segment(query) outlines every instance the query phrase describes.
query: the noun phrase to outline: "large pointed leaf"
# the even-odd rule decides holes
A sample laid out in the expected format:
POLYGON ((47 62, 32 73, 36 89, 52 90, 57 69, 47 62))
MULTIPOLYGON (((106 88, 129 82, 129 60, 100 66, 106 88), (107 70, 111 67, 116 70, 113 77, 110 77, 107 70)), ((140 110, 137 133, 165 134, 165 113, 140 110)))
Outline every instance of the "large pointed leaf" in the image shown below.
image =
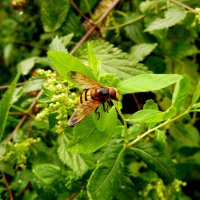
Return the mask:
POLYGON ((65 19, 67 15, 69 8, 70 4, 69 0, 60 0, 55 2, 54 0, 42 0, 41 3, 41 15, 42 19, 43 27, 46 32, 52 32, 56 30, 61 26, 65 19))
POLYGON ((113 146, 105 153, 100 161, 97 166, 97 167, 92 174, 89 180, 88 185, 88 195, 90 199, 99 200, 105 200, 112 199, 113 197, 118 191, 120 185, 122 172, 122 164, 124 152, 125 149, 120 146, 113 146))
POLYGON ((5 93, 0 103, 0 139, 2 138, 6 124, 6 119, 7 121, 8 114, 11 104, 12 98, 16 85, 17 82, 19 78, 20 74, 21 73, 18 73, 11 84, 10 87, 5 93))
POLYGON ((167 157, 159 156, 158 153, 153 147, 141 148, 132 147, 131 150, 133 150, 147 165, 161 177, 166 184, 168 184, 172 182, 174 178, 173 171, 172 173, 172 168, 169 163, 170 163, 167 157))
POLYGON ((59 73, 59 75, 65 78, 68 78, 69 72, 70 71, 77 71, 82 73, 92 78, 95 78, 93 73, 92 73, 91 69, 90 69, 86 66, 78 59, 77 58, 70 55, 64 52, 56 51, 49 51, 48 53, 48 57, 52 65, 51 66, 53 69, 59 73))
POLYGON ((177 74, 141 74, 136 76, 135 76, 126 80, 121 81, 117 86, 117 87, 120 91, 121 94, 132 93, 138 92, 142 92, 155 91, 161 89, 170 85, 176 83, 181 79, 182 79, 182 76, 177 74))

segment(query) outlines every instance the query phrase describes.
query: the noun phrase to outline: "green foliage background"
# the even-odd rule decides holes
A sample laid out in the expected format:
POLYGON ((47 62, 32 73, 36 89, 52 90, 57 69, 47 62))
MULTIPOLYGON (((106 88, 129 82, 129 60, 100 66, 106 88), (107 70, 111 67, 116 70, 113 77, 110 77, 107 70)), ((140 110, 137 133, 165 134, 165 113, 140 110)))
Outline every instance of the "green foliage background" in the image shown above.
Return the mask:
POLYGON ((0 107, 0 169, 1 173, 0 190, 0 199, 51 200, 75 199, 79 200, 92 199, 97 200, 164 199, 200 199, 200 192, 198 186, 200 182, 200 137, 199 133, 200 91, 199 73, 200 69, 200 4, 199 0, 146 0, 118 1, 104 0, 100 1, 94 0, 75 1, 65 0, 28 0, 0 0, 0 92, 1 96, 0 107), (113 101, 114 105, 107 113, 103 112, 102 105, 98 108, 101 117, 97 121, 97 114, 93 113, 73 127, 68 127, 67 122, 76 107, 81 89, 77 87, 69 75, 70 70, 80 72, 104 85, 116 87, 121 97, 119 102, 113 101))

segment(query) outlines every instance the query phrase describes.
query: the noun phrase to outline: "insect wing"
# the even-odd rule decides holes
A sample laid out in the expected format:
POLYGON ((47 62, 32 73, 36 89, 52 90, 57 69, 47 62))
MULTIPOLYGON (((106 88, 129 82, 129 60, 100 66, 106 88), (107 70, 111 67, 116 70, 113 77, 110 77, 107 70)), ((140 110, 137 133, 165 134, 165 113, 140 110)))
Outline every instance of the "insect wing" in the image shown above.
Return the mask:
POLYGON ((79 122, 87 116, 99 106, 102 102, 100 101, 96 101, 90 100, 92 101, 86 101, 79 105, 76 109, 71 117, 68 122, 68 126, 72 126, 79 122))
POLYGON ((101 84, 88 77, 81 73, 73 71, 71 71, 70 74, 73 79, 74 79, 78 86, 84 89, 92 88, 96 88, 103 87, 101 84))

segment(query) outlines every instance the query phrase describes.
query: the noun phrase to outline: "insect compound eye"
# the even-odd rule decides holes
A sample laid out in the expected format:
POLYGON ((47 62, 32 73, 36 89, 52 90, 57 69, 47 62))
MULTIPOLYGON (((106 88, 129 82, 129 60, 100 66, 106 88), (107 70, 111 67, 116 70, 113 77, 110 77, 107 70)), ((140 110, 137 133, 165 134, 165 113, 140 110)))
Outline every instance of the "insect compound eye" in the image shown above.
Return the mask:
POLYGON ((115 89, 111 87, 110 89, 109 87, 109 94, 111 99, 116 99, 116 90, 115 89))
POLYGON ((109 88, 99 88, 98 90, 98 94, 101 96, 105 96, 109 95, 109 88))

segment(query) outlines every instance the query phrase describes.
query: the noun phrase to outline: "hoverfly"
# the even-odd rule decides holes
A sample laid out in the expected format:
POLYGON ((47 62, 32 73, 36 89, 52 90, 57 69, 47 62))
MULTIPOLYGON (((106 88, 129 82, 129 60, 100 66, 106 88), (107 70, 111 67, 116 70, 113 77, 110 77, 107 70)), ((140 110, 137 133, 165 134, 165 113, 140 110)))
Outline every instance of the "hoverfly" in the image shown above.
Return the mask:
POLYGON ((80 103, 75 110, 68 122, 68 126, 72 126, 79 122, 91 113, 92 111, 97 110, 97 109, 102 103, 104 112, 106 112, 105 104, 107 101, 107 103, 111 108, 113 104, 111 100, 114 100, 119 101, 119 95, 114 87, 108 87, 104 86, 90 78, 81 73, 73 71, 71 71, 70 74, 73 79, 74 79, 78 86, 84 89, 80 96, 80 103))

